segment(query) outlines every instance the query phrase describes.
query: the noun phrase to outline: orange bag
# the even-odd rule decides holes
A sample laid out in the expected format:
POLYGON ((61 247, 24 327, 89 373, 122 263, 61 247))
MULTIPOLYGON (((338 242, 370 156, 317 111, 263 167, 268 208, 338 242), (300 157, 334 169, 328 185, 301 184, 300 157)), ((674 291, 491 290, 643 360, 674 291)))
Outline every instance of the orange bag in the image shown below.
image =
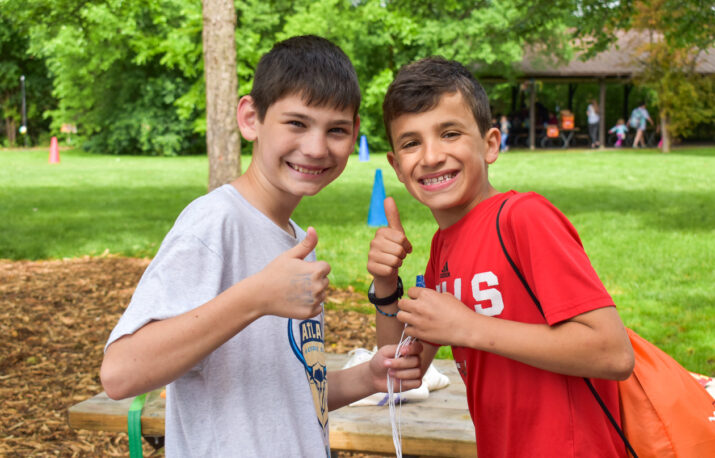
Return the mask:
POLYGON ((622 428, 626 436, 640 458, 697 457, 715 457, 715 401, 700 383, 684 368, 664 352, 631 330, 627 329, 635 355, 635 367, 632 376, 619 383, 622 428))
POLYGON ((554 138, 559 137, 559 130, 557 125, 555 125, 549 124, 548 126, 547 124, 546 134, 548 138, 554 138))

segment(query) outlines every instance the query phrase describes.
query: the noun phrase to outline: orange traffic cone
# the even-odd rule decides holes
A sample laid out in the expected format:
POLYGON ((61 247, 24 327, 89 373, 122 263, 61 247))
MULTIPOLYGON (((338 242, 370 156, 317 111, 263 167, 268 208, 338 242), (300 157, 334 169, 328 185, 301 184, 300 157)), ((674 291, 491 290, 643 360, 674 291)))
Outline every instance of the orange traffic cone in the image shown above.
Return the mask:
POLYGON ((51 139, 49 158, 49 163, 59 163, 60 161, 58 142, 58 138, 53 136, 51 139))

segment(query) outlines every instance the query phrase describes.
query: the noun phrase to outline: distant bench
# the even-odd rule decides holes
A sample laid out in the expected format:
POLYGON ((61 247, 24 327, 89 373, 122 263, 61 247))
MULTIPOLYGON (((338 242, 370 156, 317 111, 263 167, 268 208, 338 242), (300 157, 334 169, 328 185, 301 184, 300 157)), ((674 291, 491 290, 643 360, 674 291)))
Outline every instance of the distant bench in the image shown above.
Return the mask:
MULTIPOLYGON (((465 387, 452 361, 436 360, 434 366, 450 378, 450 385, 442 390, 431 392, 427 400, 402 404, 401 419, 402 445, 403 455, 446 457, 477 457, 474 428, 467 408, 465 387)), ((361 406, 357 407, 346 407, 330 412, 329 417, 331 450, 395 455, 392 437, 392 432, 387 406, 361 406)), ((127 432, 127 412, 132 402, 131 398, 120 401, 112 400, 103 392, 69 408, 69 423, 71 428, 112 432, 127 432)), ((164 420, 165 402, 156 390, 148 395, 141 417, 142 434, 147 438, 164 437, 164 420)), ((340 369, 348 359, 347 354, 327 354, 327 365, 329 370, 340 369)))

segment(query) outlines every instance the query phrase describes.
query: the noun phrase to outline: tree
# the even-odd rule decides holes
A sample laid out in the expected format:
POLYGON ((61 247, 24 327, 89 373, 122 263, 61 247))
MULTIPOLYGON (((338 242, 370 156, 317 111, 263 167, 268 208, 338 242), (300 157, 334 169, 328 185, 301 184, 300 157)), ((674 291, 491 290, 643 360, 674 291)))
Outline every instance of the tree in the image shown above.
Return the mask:
POLYGON ((23 25, 32 56, 45 61, 52 79, 52 90, 59 104, 45 113, 52 121, 52 129, 57 132, 64 123, 76 124, 83 148, 100 153, 170 155, 198 153, 204 149, 202 124, 196 121, 201 116, 196 109, 188 109, 183 99, 201 78, 201 7, 190 0, 165 0, 148 3, 142 0, 107 0, 99 3, 70 0, 1 0, 5 11, 23 25))
POLYGON ((26 40, 21 39, 8 19, 0 16, 0 50, 2 54, 0 61, 0 115, 4 122, 4 128, 8 146, 14 146, 17 131, 20 120, 20 99, 19 82, 22 71, 20 67, 27 47, 26 40))
POLYGON ((671 147, 671 139, 687 132, 697 123, 712 121, 715 117, 715 93, 712 86, 712 78, 698 75, 696 70, 698 62, 715 40, 713 22, 704 25, 703 29, 710 32, 704 36, 689 29, 693 24, 684 29, 690 17, 707 17, 709 12, 710 20, 714 20, 712 9, 699 2, 679 2, 677 6, 668 0, 635 1, 635 12, 632 28, 648 35, 648 41, 636 51, 636 58, 642 66, 642 72, 635 81, 652 89, 658 102, 663 153, 669 152, 671 147))
POLYGON ((236 13, 233 0, 203 0, 203 38, 204 76, 206 84, 206 140, 209 163, 209 191, 236 178, 241 173, 240 160, 240 143, 236 120, 237 102, 236 48, 235 41, 236 13))
POLYGON ((712 76, 700 76, 696 71, 698 63, 705 52, 712 52, 712 47, 715 42, 715 11, 710 3, 699 0, 638 0, 626 2, 603 2, 599 0, 583 0, 577 3, 582 16, 577 32, 578 36, 588 38, 589 51, 585 56, 590 56, 612 45, 617 32, 633 30, 648 38, 634 50, 634 61, 642 67, 634 82, 651 90, 658 105, 663 152, 670 151, 671 139, 690 132, 693 126, 701 122, 712 123, 715 116, 715 95, 712 76))

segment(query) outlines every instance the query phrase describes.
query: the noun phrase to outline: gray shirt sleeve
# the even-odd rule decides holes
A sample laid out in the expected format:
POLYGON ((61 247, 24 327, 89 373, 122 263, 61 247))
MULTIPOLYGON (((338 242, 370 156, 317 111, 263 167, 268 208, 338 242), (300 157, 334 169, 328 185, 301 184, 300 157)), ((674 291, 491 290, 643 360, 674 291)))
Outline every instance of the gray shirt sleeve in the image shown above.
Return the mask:
POLYGON ((128 307, 111 334, 105 347, 124 335, 132 334, 151 321, 167 319, 181 314, 200 306, 214 298, 223 290, 221 267, 223 259, 193 235, 181 234, 167 237, 157 255, 143 275, 128 307), (187 264, 186 259, 192 259, 187 264))

